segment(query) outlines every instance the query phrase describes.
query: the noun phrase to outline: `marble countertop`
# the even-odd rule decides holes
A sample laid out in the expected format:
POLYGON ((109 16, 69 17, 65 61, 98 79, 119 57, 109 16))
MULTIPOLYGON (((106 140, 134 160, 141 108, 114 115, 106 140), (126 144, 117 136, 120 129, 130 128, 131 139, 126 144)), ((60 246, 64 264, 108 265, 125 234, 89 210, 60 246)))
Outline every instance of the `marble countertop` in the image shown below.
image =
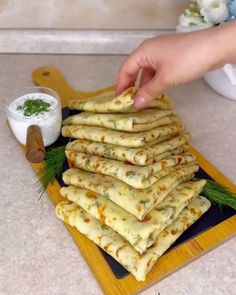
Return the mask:
MULTIPOLYGON (((4 104, 8 102, 12 93, 18 89, 32 84, 31 73, 36 67, 49 65, 58 67, 62 70, 70 84, 75 88, 83 90, 94 90, 114 83, 119 66, 124 57, 120 56, 92 56, 72 55, 68 56, 44 55, 0 55, 0 97, 2 104, 0 111, 0 156, 1 160, 0 171, 1 186, 0 217, 0 295, 68 295, 72 294, 91 295, 98 295, 103 294, 92 273, 62 222, 55 217, 53 205, 46 195, 39 203, 36 183, 37 179, 29 164, 23 156, 17 144, 6 123, 4 104)), ((236 155, 235 151, 236 139, 236 102, 226 99, 215 93, 201 80, 168 91, 174 100, 175 107, 186 123, 190 131, 194 134, 193 144, 201 152, 231 180, 236 182, 236 155)), ((224 294, 231 295, 235 294, 236 270, 236 239, 234 238, 139 294, 146 295, 155 295, 159 293, 163 295, 196 295, 209 294, 220 295, 224 294)))

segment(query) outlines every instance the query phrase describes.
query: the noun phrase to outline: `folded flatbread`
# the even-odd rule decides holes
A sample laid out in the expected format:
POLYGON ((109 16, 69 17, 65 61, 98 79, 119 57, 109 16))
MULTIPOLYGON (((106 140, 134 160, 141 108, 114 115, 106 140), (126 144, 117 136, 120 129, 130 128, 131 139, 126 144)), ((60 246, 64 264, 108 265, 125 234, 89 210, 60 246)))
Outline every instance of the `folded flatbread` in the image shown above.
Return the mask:
POLYGON ((170 110, 145 109, 147 110, 142 110, 138 113, 134 113, 114 114, 103 114, 88 112, 82 112, 78 114, 71 116, 67 118, 63 121, 63 125, 81 125, 102 127, 117 130, 131 132, 137 132, 146 131, 155 128, 155 127, 167 125, 173 123, 178 120, 173 111, 170 110))
POLYGON ((63 180, 66 185, 73 185, 82 188, 87 189, 102 195, 114 202, 122 208, 135 216, 139 219, 142 220, 148 212, 149 212, 159 203, 180 183, 184 181, 190 180, 199 169, 198 165, 192 164, 188 165, 183 165, 178 169, 176 171, 156 182, 153 185, 146 189, 136 189, 128 185, 121 181, 109 176, 86 172, 77 168, 72 168, 63 173, 63 180))
MULTIPOLYGON (((80 152, 96 156, 117 160, 136 165, 142 166, 151 164, 156 162, 168 156, 172 156, 172 153, 168 153, 188 143, 190 139, 190 135, 186 133, 166 140, 160 143, 147 147, 130 148, 104 143, 95 142, 82 139, 79 139, 69 142, 66 147, 66 150, 80 152)), ((179 149, 177 153, 182 153, 179 149)))
MULTIPOLYGON (((80 99, 74 100, 69 101, 68 105, 70 109, 75 110, 81 110, 89 112, 104 113, 125 113, 138 112, 138 109, 134 108, 133 104, 134 102, 133 98, 137 91, 136 87, 131 87, 127 89, 122 93, 118 96, 114 97, 107 95, 103 97, 99 96, 100 97, 85 98, 84 100, 80 99)), ((159 97, 153 100, 149 108, 166 109, 170 109, 171 107, 170 98, 163 94, 162 93, 159 97)))
POLYGON ((94 156, 88 154, 71 151, 66 151, 66 156, 69 162, 71 167, 76 167, 88 171, 92 172, 111 176, 120 180, 130 185, 135 188, 139 188, 143 189, 148 187, 163 177, 169 174, 174 171, 177 167, 181 165, 190 163, 195 161, 196 159, 194 155, 188 153, 176 155, 164 159, 159 162, 146 166, 142 167, 133 165, 130 165, 120 161, 105 158, 94 156))
POLYGON ((85 235, 89 239, 94 242, 105 251, 109 254, 131 273, 132 273, 139 282, 145 280, 146 275, 151 269, 157 260, 177 239, 181 234, 203 214, 210 208, 210 202, 206 199, 202 197, 197 197, 181 212, 177 219, 159 234, 155 243, 147 250, 145 254, 141 255, 120 235, 109 227, 93 217, 76 204, 65 201, 57 205, 56 212, 57 217, 74 227, 81 233, 85 235))
POLYGON ((142 221, 140 221, 134 216, 123 209, 105 197, 88 190, 75 187, 75 186, 62 187, 60 191, 63 197, 75 203, 84 209, 88 213, 95 218, 106 224, 122 236, 141 254, 147 250, 147 247, 151 246, 155 241, 159 233, 178 216, 183 209, 195 197, 199 195, 206 181, 202 180, 195 182, 186 182, 177 186, 175 190, 168 195, 157 207, 150 211, 142 221))
POLYGON ((80 139, 84 139, 91 140, 96 142, 100 142, 118 145, 118 146, 135 147, 143 146, 148 143, 153 141, 158 140, 162 141, 162 137, 173 136, 181 132, 184 128, 184 124, 180 121, 175 123, 160 127, 157 127, 148 131, 141 132, 135 133, 131 133, 122 131, 118 131, 100 127, 96 127, 81 125, 67 125, 62 128, 62 134, 64 137, 68 137, 80 139))
MULTIPOLYGON (((179 215, 186 206, 197 196, 201 193, 203 188, 206 183, 206 180, 202 179, 202 180, 195 182, 184 182, 175 187, 175 189, 167 195, 167 197, 161 202, 150 212, 149 212, 147 216, 153 212, 155 210, 161 210, 161 211, 167 207, 171 207, 175 210, 174 211, 173 215, 163 224, 163 229, 165 228, 173 222, 179 215)), ((149 247, 156 241, 157 237, 160 233, 161 230, 156 229, 151 235, 150 235, 147 247, 149 247)))

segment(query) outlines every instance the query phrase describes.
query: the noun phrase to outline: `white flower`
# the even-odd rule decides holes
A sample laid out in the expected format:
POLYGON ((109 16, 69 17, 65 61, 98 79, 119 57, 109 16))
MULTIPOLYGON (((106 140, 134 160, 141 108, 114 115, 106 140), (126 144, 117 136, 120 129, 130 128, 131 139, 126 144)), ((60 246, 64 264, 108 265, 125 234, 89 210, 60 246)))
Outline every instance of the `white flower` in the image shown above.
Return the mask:
POLYGON ((227 20, 229 16, 229 10, 228 6, 229 0, 197 0, 198 5, 200 10, 200 12, 206 22, 211 22, 215 24, 218 24, 227 20))
POLYGON ((180 14, 179 21, 179 25, 182 26, 192 26, 197 25, 203 22, 203 21, 202 17, 198 16, 193 16, 182 14, 181 16, 180 14))
POLYGON ((204 29, 208 28, 213 26, 213 23, 209 22, 206 23, 202 17, 198 16, 194 16, 183 14, 179 16, 179 23, 176 29, 177 32, 189 32, 204 29))

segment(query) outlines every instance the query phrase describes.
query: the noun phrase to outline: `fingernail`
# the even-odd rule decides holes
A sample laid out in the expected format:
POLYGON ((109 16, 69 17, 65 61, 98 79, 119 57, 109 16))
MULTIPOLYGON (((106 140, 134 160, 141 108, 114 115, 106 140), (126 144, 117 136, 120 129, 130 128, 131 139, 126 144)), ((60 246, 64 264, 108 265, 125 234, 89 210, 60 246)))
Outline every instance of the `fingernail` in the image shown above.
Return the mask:
POLYGON ((142 108, 146 107, 146 103, 147 105, 146 101, 143 97, 139 96, 137 96, 136 98, 135 96, 134 103, 134 107, 137 108, 142 108))

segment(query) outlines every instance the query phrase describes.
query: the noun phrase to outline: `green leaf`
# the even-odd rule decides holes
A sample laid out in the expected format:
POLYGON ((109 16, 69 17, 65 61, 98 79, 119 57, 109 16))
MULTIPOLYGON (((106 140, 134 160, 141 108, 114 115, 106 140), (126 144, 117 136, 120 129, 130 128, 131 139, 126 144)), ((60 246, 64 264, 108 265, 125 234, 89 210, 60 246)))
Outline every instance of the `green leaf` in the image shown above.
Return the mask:
POLYGON ((207 180, 207 182, 203 189, 202 193, 201 194, 203 195, 211 201, 211 202, 216 203, 219 205, 226 205, 236 210, 236 194, 231 192, 229 189, 216 182, 212 180, 207 180))
POLYGON ((52 148, 46 152, 46 155, 43 168, 40 175, 40 179, 41 185, 39 191, 41 193, 40 198, 44 192, 45 192, 49 184, 51 183, 58 177, 62 174, 63 166, 65 162, 66 158, 65 151, 65 146, 60 146, 58 147, 52 148))

